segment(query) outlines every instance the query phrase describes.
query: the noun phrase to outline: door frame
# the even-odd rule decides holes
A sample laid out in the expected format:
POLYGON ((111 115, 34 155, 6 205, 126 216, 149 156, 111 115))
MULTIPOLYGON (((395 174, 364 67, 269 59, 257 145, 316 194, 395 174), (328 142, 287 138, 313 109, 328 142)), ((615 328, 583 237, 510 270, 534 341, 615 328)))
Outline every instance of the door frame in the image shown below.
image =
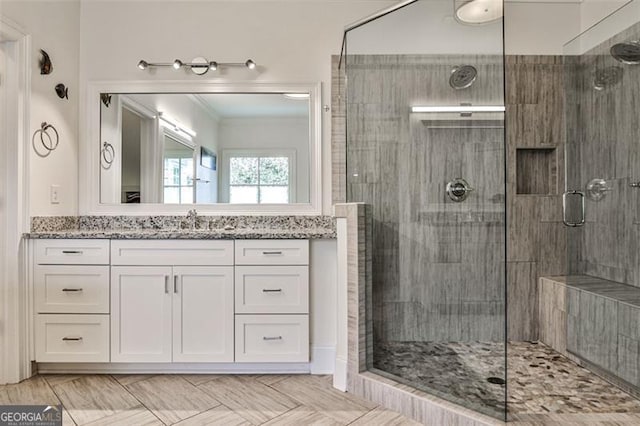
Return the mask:
POLYGON ((5 255, 0 260, 0 321, 3 325, 0 331, 0 383, 16 383, 32 375, 31 361, 32 357, 32 315, 31 294, 28 284, 29 276, 26 246, 21 234, 29 229, 29 152, 28 147, 30 119, 31 67, 31 38, 20 25, 0 14, 0 42, 11 43, 6 55, 13 60, 8 62, 6 73, 6 90, 5 103, 13 107, 7 109, 6 124, 0 130, 4 139, 12 142, 6 144, 6 161, 0 165, 0 173, 5 175, 7 200, 2 202, 6 207, 6 222, 0 232, 5 237, 0 237, 0 244, 4 246, 5 255))

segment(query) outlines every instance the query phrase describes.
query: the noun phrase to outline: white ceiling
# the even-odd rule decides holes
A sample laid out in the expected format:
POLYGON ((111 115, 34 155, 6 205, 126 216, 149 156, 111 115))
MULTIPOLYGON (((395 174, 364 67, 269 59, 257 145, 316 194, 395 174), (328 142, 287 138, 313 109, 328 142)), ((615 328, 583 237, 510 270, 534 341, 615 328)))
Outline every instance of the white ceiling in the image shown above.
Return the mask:
POLYGON ((290 99, 281 94, 257 94, 199 94, 195 95, 204 105, 216 115, 221 118, 271 117, 307 117, 309 113, 309 100, 290 99))

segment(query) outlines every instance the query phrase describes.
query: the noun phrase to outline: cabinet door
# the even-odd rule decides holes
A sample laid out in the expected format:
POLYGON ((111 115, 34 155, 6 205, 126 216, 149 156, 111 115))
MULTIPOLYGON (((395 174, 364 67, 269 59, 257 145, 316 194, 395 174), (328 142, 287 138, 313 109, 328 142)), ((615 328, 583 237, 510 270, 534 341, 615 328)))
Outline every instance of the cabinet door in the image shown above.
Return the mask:
POLYGON ((111 362, 171 362, 171 345, 172 341, 171 330, 172 267, 112 267, 111 272, 111 362))
POLYGON ((173 267, 174 282, 172 282, 173 300, 173 362, 233 362, 234 356, 233 267, 173 267))

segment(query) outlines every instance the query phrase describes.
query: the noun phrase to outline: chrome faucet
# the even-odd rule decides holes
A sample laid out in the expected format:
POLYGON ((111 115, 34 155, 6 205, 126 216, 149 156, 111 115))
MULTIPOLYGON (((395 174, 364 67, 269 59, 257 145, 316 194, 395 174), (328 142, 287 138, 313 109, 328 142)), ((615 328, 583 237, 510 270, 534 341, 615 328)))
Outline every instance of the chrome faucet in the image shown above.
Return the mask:
POLYGON ((197 218, 197 213, 196 209, 188 210, 187 217, 189 224, 191 230, 195 230, 196 226, 197 218))

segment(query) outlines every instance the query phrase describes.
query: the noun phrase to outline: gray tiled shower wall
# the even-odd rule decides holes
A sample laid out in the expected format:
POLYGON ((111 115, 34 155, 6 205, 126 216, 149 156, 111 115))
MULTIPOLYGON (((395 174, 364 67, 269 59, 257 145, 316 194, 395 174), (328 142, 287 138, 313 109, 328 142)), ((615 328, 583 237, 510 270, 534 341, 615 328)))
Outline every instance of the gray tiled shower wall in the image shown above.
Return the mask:
POLYGON ((506 58, 506 101, 503 89, 503 58, 496 56, 359 55, 349 56, 348 121, 345 112, 345 84, 334 57, 333 94, 333 164, 334 202, 345 201, 348 187, 350 201, 362 201, 372 205, 374 245, 373 288, 375 338, 383 340, 418 341, 492 341, 504 339, 505 184, 504 169, 504 130, 460 127, 456 129, 431 129, 421 121, 427 116, 409 113, 410 106, 458 104, 507 104, 507 147, 508 238, 509 338, 513 340, 537 340, 537 278, 542 275, 564 274, 566 246, 561 220, 561 194, 563 186, 563 157, 564 143, 562 58, 546 56, 510 56, 506 58), (545 169, 528 171, 551 175, 546 185, 549 193, 533 195, 516 195, 516 148, 540 149, 553 160, 545 169), (447 83, 453 66, 469 63, 478 69, 478 81, 469 89, 455 92, 447 83), (457 204, 449 201, 445 193, 446 181, 463 176, 476 190, 467 202, 457 204), (348 123, 349 147, 345 147, 345 130, 348 123))
POLYGON ((640 189, 629 187, 630 183, 640 181, 640 68, 636 65, 625 65, 615 60, 608 52, 615 43, 640 39, 640 24, 636 24, 586 53, 574 59, 567 74, 568 109, 568 170, 569 188, 584 189, 592 178, 605 179, 612 190, 600 202, 586 201, 586 226, 570 231, 571 273, 584 274, 640 287, 640 256, 638 244, 640 220, 640 189), (600 90, 594 89, 594 79, 598 73, 611 72, 614 66, 622 79, 600 90))

